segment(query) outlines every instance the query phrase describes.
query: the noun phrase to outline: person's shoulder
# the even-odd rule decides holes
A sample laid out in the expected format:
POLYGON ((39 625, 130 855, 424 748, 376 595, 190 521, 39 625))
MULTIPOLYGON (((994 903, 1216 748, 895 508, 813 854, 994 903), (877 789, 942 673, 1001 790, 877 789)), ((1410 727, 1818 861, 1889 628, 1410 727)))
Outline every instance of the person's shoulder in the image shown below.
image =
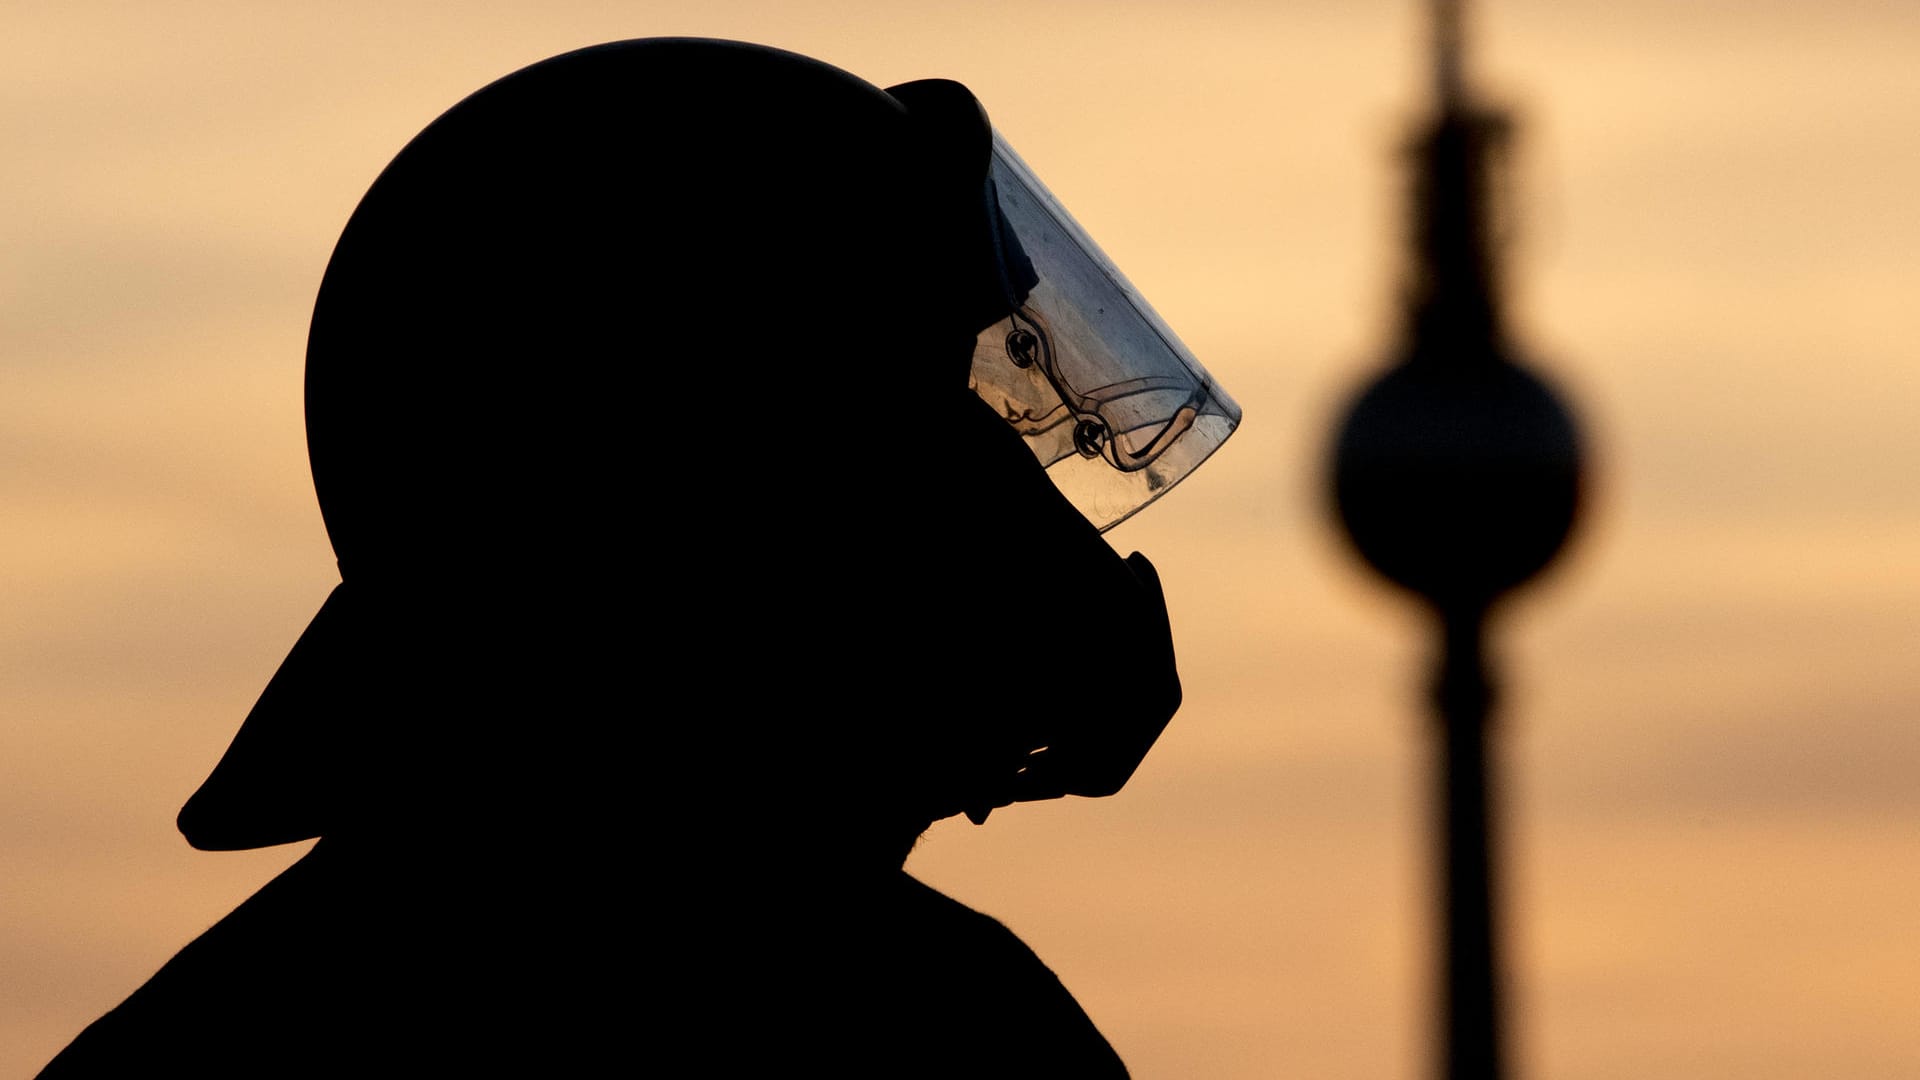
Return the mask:
POLYGON ((328 841, 324 841, 182 949, 125 1000, 90 1025, 39 1073, 39 1080, 160 1075, 287 1078, 353 1075, 404 1075, 414 1066, 462 1061, 458 1034, 492 1026, 466 1016, 478 995, 458 990, 475 980, 475 965, 454 966, 454 941, 430 929, 444 909, 426 910, 405 885, 373 878, 370 866, 328 841))
POLYGON ((284 1039, 288 1019, 301 1008, 279 984, 298 973, 322 928, 274 942, 261 932, 272 925, 305 922, 287 918, 291 910, 317 907, 307 901, 316 884, 311 852, 183 948, 125 1000, 90 1025, 39 1073, 39 1080, 145 1075, 178 1067, 198 1075, 240 1075, 264 1065, 253 1053, 259 1045, 284 1039))
POLYGON ((999 920, 973 909, 902 872, 895 884, 902 919, 896 928, 898 957, 914 974, 902 982, 914 986, 927 1014, 904 1026, 929 1053, 938 1055, 930 1072, 961 1076, 986 1067, 993 1076, 1126 1076, 1125 1066, 1085 1011, 1031 947, 999 920))

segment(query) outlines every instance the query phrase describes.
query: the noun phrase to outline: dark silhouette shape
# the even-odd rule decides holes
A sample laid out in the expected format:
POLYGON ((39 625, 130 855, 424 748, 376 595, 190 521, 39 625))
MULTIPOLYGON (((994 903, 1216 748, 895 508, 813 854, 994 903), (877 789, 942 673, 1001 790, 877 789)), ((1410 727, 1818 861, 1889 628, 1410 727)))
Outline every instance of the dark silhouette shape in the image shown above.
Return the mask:
POLYGON ((966 89, 936 80, 882 91, 815 60, 738 43, 664 39, 600 45, 532 66, 479 91, 426 128, 386 169, 348 222, 318 294, 307 359, 307 423, 316 490, 344 576, 178 823, 195 847, 220 851, 322 837, 311 853, 202 936, 56 1058, 42 1076, 540 1075, 636 1068, 694 1074, 1121 1075, 1120 1061, 1053 975, 1007 930, 910 879, 901 860, 931 821, 1021 800, 1117 791, 1179 703, 1160 585, 1144 557, 1122 560, 1054 487, 1021 437, 966 385, 975 333, 1007 313, 1005 239, 983 188, 989 128, 966 89))
POLYGON ((1441 651, 1432 693, 1439 720, 1436 791, 1444 948, 1436 1075, 1455 1080, 1493 1080, 1503 1075, 1494 795, 1486 734, 1495 692, 1485 648, 1487 618, 1503 597, 1538 574, 1557 556, 1575 524, 1582 489, 1583 455, 1574 419, 1542 380, 1524 367, 1503 326, 1488 196, 1495 155, 1511 129, 1505 115, 1472 103, 1463 85, 1459 0, 1436 0, 1435 45, 1438 107, 1410 149, 1415 168, 1412 270, 1407 288, 1404 344, 1391 366, 1360 393, 1338 430, 1330 485, 1338 517, 1358 552, 1386 579, 1417 596, 1435 616, 1441 651))

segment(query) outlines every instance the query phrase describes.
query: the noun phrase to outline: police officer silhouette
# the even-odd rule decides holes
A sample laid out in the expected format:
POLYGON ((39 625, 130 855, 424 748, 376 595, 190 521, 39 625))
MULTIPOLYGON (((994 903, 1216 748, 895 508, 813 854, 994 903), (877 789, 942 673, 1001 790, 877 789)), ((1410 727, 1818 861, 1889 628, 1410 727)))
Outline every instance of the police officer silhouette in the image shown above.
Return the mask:
POLYGON ((677 1075, 1102 1075, 1125 1071, 1098 1031, 1032 952, 998 924, 916 883, 900 865, 931 821, 1027 800, 1118 791, 1179 704, 1179 689, 1160 584, 1144 557, 1120 558, 1098 534, 1185 476, 1232 428, 1239 413, 992 129, 962 86, 936 80, 881 90, 823 63, 757 45, 655 38, 582 49, 523 69, 473 94, 418 135, 378 178, 347 224, 318 293, 307 358, 306 409, 313 478, 342 577, 178 822, 194 847, 223 851, 320 838, 309 854, 208 931, 69 1047, 43 1076, 544 1075, 584 1070, 677 1075))

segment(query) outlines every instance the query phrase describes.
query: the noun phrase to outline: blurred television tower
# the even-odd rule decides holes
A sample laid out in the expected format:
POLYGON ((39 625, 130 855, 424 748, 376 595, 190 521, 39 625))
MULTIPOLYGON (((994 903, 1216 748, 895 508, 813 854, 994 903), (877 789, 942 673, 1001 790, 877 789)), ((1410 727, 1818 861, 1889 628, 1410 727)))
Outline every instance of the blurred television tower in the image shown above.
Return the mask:
POLYGON ((1432 614, 1439 644, 1432 694, 1438 749, 1434 762, 1441 928, 1437 1075, 1448 1080, 1494 1080, 1503 1076, 1496 800, 1499 790, 1486 735, 1496 689, 1485 643, 1488 618, 1501 600, 1555 559, 1574 524, 1582 487, 1582 451, 1574 420, 1549 388, 1525 368, 1504 327, 1490 195, 1513 124, 1506 114, 1475 101, 1464 76, 1463 0, 1432 0, 1435 109, 1420 125, 1409 149, 1414 176, 1401 331, 1387 369, 1362 390, 1337 430, 1331 490, 1339 518, 1357 551, 1385 578, 1416 596, 1432 614))

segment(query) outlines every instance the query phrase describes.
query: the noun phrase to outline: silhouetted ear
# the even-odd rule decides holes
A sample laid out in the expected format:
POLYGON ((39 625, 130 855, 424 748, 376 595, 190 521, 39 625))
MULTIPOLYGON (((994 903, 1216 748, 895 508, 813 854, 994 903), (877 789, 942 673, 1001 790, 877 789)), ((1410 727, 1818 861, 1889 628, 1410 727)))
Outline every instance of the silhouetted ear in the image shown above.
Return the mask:
POLYGON ((242 850, 295 842, 319 836, 337 818, 336 795, 344 785, 340 773, 366 703, 354 692, 366 681, 365 642, 348 588, 337 585, 264 690, 217 767, 180 810, 176 824, 191 845, 199 850, 242 850))

